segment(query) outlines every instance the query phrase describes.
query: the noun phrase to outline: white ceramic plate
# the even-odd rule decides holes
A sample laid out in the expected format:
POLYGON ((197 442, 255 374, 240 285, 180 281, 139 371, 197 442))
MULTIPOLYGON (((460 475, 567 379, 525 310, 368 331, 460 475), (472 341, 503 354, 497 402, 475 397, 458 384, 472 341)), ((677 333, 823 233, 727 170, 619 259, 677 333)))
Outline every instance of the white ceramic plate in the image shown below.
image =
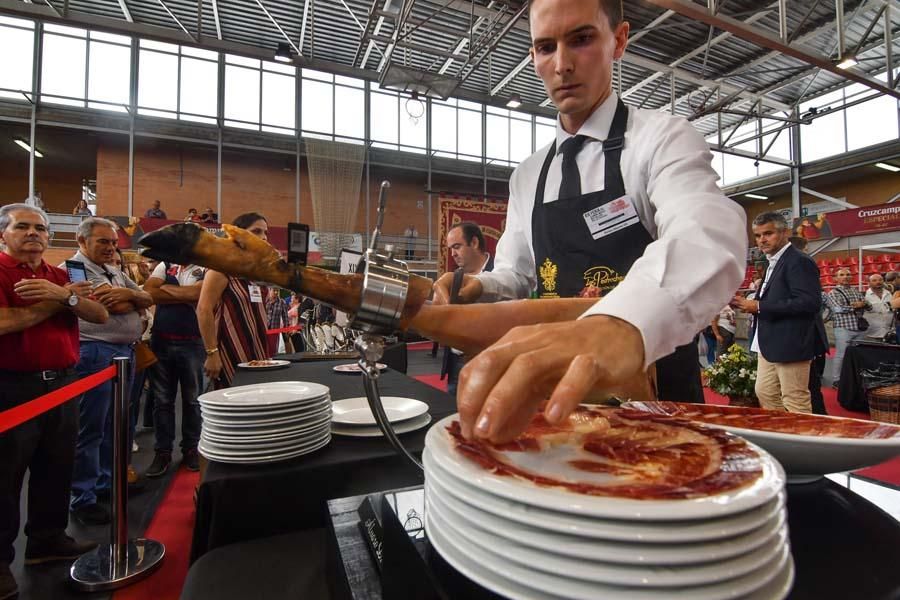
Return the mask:
POLYGON ((503 554, 503 548, 497 548, 497 554, 485 551, 481 548, 472 544, 465 544, 453 539, 453 533, 440 527, 430 510, 426 510, 425 519, 426 532, 431 543, 444 559, 462 573, 492 591, 516 598, 569 598, 579 600, 595 600, 599 598, 613 598, 617 600, 667 600, 673 598, 696 600, 713 600, 737 598, 754 592, 766 585, 778 574, 790 557, 789 547, 785 545, 760 568, 736 579, 702 586, 694 586, 677 589, 666 588, 648 589, 583 582, 567 577, 564 573, 555 575, 520 566, 509 561, 503 554))
POLYGON ((200 441, 204 444, 205 451, 224 456, 247 456, 266 455, 279 452, 287 452, 317 443, 327 434, 324 430, 310 432, 306 435, 286 440, 257 442, 246 444, 235 444, 231 442, 222 443, 213 441, 203 435, 200 441))
POLYGON ((304 422, 295 425, 291 424, 283 427, 262 427, 257 429, 247 428, 233 428, 212 424, 208 421, 203 423, 202 432, 212 437, 221 437, 227 440, 234 439, 276 439, 293 435, 315 428, 330 421, 330 413, 325 413, 317 419, 304 422))
POLYGON ((307 411, 313 412, 330 403, 330 398, 327 396, 315 399, 301 401, 295 404, 272 406, 249 406, 238 409, 227 409, 217 406, 201 404, 201 409, 204 413, 224 418, 233 418, 238 420, 246 418, 282 416, 307 411))
POLYGON ((783 567, 768 583, 745 598, 745 600, 782 600, 788 597, 793 585, 795 574, 794 562, 791 555, 789 556, 783 567))
POLYGON ((293 404, 303 400, 326 396, 329 392, 329 388, 321 384, 309 382, 271 382, 259 384, 233 387, 209 392, 199 396, 200 403, 212 406, 230 407, 239 406, 272 406, 293 404))
POLYGON ((543 487, 519 478, 496 475, 459 454, 446 428, 459 416, 455 414, 445 418, 430 428, 426 436, 425 444, 438 464, 458 478, 495 495, 538 507, 574 514, 605 518, 662 521, 709 519, 743 512, 767 503, 785 487, 785 476, 782 467, 766 452, 750 443, 749 447, 758 453, 762 472, 758 478, 744 487, 709 496, 691 499, 665 500, 639 500, 606 496, 593 496, 575 493, 561 488, 543 487))
POLYGON ((442 496, 426 483, 426 497, 430 514, 444 531, 454 531, 460 541, 476 545, 486 551, 502 548, 504 555, 514 562, 528 568, 534 568, 551 573, 564 573, 568 576, 585 581, 637 587, 677 587, 707 584, 736 578, 755 570, 767 562, 771 555, 783 546, 787 538, 786 527, 778 527, 767 543, 749 552, 727 559, 679 566, 648 564, 626 564, 630 557, 625 553, 613 561, 600 561, 599 557, 579 558, 559 554, 556 546, 547 544, 539 545, 536 540, 516 539, 498 534, 504 524, 497 520, 481 520, 476 508, 460 515, 451 508, 452 501, 442 496), (483 523, 492 529, 482 527, 483 523))
MULTIPOLYGON (((344 364, 333 366, 333 371, 341 373, 360 373, 361 369, 357 363, 348 363, 344 364)), ((387 365, 382 363, 376 363, 377 368, 380 370, 385 370, 387 367, 387 365)))
POLYGON ((620 521, 604 521, 582 517, 570 518, 572 526, 566 530, 554 529, 552 518, 561 519, 560 513, 553 514, 522 505, 504 512, 489 503, 463 499, 450 487, 443 485, 447 478, 443 473, 439 476, 426 452, 422 457, 426 467, 426 486, 433 487, 447 505, 460 514, 469 515, 473 523, 477 523, 501 536, 565 555, 609 562, 626 561, 631 564, 679 565, 724 560, 756 549, 770 541, 784 524, 783 497, 778 498, 773 506, 778 509, 765 513, 768 517, 753 529, 730 536, 697 541, 694 523, 679 524, 666 531, 666 541, 662 543, 655 539, 647 540, 649 533, 652 538, 657 526, 669 524, 620 521), (596 533, 605 533, 609 529, 615 537, 598 537, 596 533), (583 533, 585 528, 590 530, 588 536, 583 533), (522 518, 527 525, 515 519, 522 518))
POLYGON ((259 417, 243 419, 220 418, 213 416, 203 415, 204 423, 210 423, 221 428, 254 429, 296 426, 321 418, 322 416, 330 413, 329 407, 326 406, 319 410, 314 412, 303 412, 290 414, 285 416, 281 415, 273 417, 259 417))
POLYGON ((276 359, 267 359, 267 364, 263 365, 254 365, 249 362, 240 363, 236 364, 238 368, 250 370, 268 370, 284 368, 291 365, 291 361, 276 359))
MULTIPOLYGON (((900 455, 900 427, 886 423, 878 425, 898 430, 897 436, 885 438, 847 438, 824 435, 807 435, 776 432, 729 426, 697 420, 705 425, 722 429, 740 436, 765 449, 778 460, 789 475, 818 475, 855 470, 879 464, 900 455)), ((870 424, 871 421, 819 415, 803 415, 810 418, 840 420, 870 424)), ((623 406, 642 410, 656 403, 627 403, 623 406)), ((736 412, 740 407, 719 406, 723 413, 736 412)))
MULTIPOLYGON (((426 469, 425 482, 432 478, 441 489, 467 504, 478 507, 485 512, 514 521, 521 526, 534 527, 554 533, 615 541, 665 544, 716 541, 725 538, 733 538, 761 527, 772 520, 784 506, 784 492, 762 506, 742 513, 716 519, 688 521, 635 521, 592 519, 539 508, 490 494, 457 479, 438 466, 427 449, 421 455, 426 469)), ((644 561, 649 558, 632 550, 633 560, 644 561)), ((730 545, 723 549, 734 550, 730 545)))
POLYGON ((327 419, 308 427, 284 434, 272 435, 238 436, 214 432, 204 429, 201 435, 202 439, 206 440, 212 444, 228 446, 232 445, 238 447, 249 445, 276 445, 295 441, 318 434, 328 423, 327 419))
MULTIPOLYGON (((351 398, 333 401, 332 405, 333 421, 336 425, 347 426, 372 426, 377 424, 366 397, 351 398)), ((423 402, 410 398, 386 396, 382 398, 382 403, 389 422, 397 423, 418 417, 428 412, 428 405, 423 402)))
MULTIPOLYGON (((334 435, 350 437, 383 437, 383 434, 377 426, 371 427, 349 427, 332 424, 332 432, 334 435)), ((418 430, 429 425, 433 419, 428 413, 415 418, 392 425, 396 434, 403 434, 418 430)))
POLYGON ((259 455, 288 452, 315 445, 324 438, 330 438, 330 431, 324 428, 313 436, 303 440, 291 442, 288 446, 281 446, 265 447, 265 446, 245 448, 241 447, 232 447, 213 445, 205 440, 201 440, 200 445, 204 452, 226 457, 254 457, 259 455))
POLYGON ((271 463, 298 457, 311 453, 324 447, 330 443, 330 436, 324 438, 320 443, 307 447, 299 448, 290 452, 278 453, 274 453, 269 455, 253 457, 237 457, 213 456, 206 454, 201 447, 201 453, 209 459, 219 462, 243 464, 254 464, 271 463))

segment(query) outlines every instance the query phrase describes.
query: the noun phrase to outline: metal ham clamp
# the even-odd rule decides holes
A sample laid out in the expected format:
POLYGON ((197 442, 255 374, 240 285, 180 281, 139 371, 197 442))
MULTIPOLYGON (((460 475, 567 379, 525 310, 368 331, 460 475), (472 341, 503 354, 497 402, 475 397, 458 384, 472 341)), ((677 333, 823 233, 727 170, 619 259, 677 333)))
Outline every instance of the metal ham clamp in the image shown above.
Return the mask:
POLYGON ((384 354, 384 336, 401 330, 400 321, 409 286, 409 270, 406 262, 396 259, 392 245, 386 246, 384 255, 378 252, 377 247, 384 218, 389 181, 382 181, 380 191, 376 225, 369 246, 360 261, 356 272, 363 274, 363 280, 360 305, 349 327, 365 332, 355 341, 355 347, 361 356, 358 363, 362 371, 365 392, 370 408, 381 431, 396 451, 417 468, 423 469, 422 465, 405 447, 395 433, 385 412, 377 382, 380 372, 376 364, 384 354))

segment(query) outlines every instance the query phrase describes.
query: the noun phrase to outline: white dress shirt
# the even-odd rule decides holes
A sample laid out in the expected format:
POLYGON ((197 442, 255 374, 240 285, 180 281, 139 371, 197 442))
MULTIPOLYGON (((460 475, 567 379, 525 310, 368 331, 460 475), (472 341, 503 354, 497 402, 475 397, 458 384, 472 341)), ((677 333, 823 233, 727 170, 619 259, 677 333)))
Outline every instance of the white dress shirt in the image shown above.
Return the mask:
MULTIPOLYGON (((674 351, 676 347, 690 342, 732 297, 743 278, 747 244, 745 212, 721 193, 707 143, 687 120, 658 112, 630 108, 621 168, 626 194, 633 199, 641 222, 654 240, 618 286, 581 316, 607 314, 632 323, 642 333, 646 366, 674 351)), ((531 220, 539 171, 550 147, 546 146, 522 162, 512 174, 506 227, 496 249, 494 271, 479 275, 484 291, 482 302, 527 297, 536 286, 531 220)), ((577 133, 593 137, 577 156, 583 194, 604 190, 604 158, 601 141, 607 137, 618 99, 614 93, 593 113, 577 133)), ((558 153, 551 163, 546 182, 544 203, 556 201, 561 180, 562 155, 558 153)), ((570 136, 557 121, 557 148, 570 136)), ((586 227, 585 222, 573 223, 572 227, 586 227)))
POLYGON ((880 297, 870 288, 868 288, 865 295, 865 299, 871 305, 871 310, 866 311, 865 316, 870 325, 866 333, 867 336, 873 338, 882 338, 891 330, 891 326, 893 322, 893 310, 890 305, 892 294, 886 289, 882 289, 882 296, 880 297))
MULTIPOLYGON (((755 298, 761 298, 766 289, 771 276, 779 260, 786 251, 790 244, 786 243, 783 247, 772 256, 766 255, 768 262, 768 267, 765 273, 764 279, 755 298)), ((758 353, 760 352, 758 339, 758 335, 760 323, 757 316, 757 322, 751 346, 751 351, 758 353)))

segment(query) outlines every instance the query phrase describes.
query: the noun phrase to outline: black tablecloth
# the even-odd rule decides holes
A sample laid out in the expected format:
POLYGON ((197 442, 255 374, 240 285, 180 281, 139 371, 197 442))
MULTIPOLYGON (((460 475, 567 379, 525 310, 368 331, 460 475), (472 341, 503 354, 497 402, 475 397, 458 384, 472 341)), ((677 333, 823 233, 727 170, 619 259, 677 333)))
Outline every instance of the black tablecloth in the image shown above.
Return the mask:
MULTIPOLYGON (((379 361, 391 368, 402 373, 407 373, 408 357, 407 345, 405 341, 385 346, 383 356, 379 361)), ((322 360, 325 355, 319 354, 315 354, 313 359, 310 355, 314 353, 302 352, 277 354, 273 358, 295 362, 308 362, 312 360, 322 360)), ((340 357, 343 362, 355 362, 359 359, 357 353, 353 352, 346 352, 340 354, 349 355, 340 357)))
MULTIPOLYGON (((892 600, 900 597, 900 524, 896 519, 854 492, 826 479, 809 484, 788 486, 788 518, 792 553, 797 571, 790 600, 845 600, 849 599, 892 600)), ((327 580, 331 598, 377 600, 382 598, 380 579, 358 526, 357 508, 366 496, 329 501, 329 529, 327 542, 320 545, 296 544, 293 548, 285 547, 280 537, 234 545, 232 552, 218 561, 214 569, 205 569, 206 578, 229 577, 232 572, 246 572, 241 550, 273 554, 277 548, 292 553, 294 563, 321 562, 321 553, 328 549, 326 566, 321 576, 327 580)), ((285 569, 276 576, 255 578, 254 599, 273 600, 284 598, 283 590, 306 580, 306 571, 285 569)), ((452 592, 455 575, 439 580, 449 598, 466 597, 452 592)), ((217 600, 237 600, 244 597, 225 588, 216 596, 217 600)), ((190 577, 198 591, 203 589, 192 569, 190 577)), ((196 594, 190 600, 208 597, 196 594)), ((410 563, 409 568, 420 568, 410 563)))
POLYGON ((861 375, 861 370, 876 368, 881 362, 900 363, 900 346, 896 345, 862 343, 857 345, 852 345, 847 348, 842 364, 838 395, 838 403, 847 410, 862 412, 868 412, 868 405, 861 375))
MULTIPOLYGON (((422 473, 409 466, 383 438, 348 438, 335 436, 327 447, 312 454, 295 459, 269 464, 240 465, 210 462, 199 490, 191 555, 192 562, 210 550, 226 544, 304 529, 324 527, 327 521, 326 500, 422 483, 422 473)), ((323 361, 294 364, 284 369, 269 371, 238 371, 233 382, 235 386, 274 381, 313 381, 329 386, 333 400, 364 395, 361 375, 334 373, 332 367, 347 361, 323 361)), ((455 412, 455 403, 447 394, 392 370, 386 370, 379 379, 380 391, 386 396, 410 397, 426 402, 435 421, 455 412)), ((412 452, 419 454, 423 447, 426 428, 399 437, 412 452)))

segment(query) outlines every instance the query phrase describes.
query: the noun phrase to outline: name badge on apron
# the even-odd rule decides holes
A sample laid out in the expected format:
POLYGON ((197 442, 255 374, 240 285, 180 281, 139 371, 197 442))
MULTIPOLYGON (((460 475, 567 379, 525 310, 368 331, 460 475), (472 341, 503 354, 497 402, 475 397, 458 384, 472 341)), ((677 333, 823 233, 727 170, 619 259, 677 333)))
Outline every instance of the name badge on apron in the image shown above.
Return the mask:
POLYGON ((263 300, 260 286, 251 283, 248 287, 251 302, 257 303, 261 303, 263 300))
POLYGON ((605 204, 596 207, 582 214, 590 233, 594 240, 598 240, 620 230, 639 222, 638 214, 632 198, 626 195, 605 204))

